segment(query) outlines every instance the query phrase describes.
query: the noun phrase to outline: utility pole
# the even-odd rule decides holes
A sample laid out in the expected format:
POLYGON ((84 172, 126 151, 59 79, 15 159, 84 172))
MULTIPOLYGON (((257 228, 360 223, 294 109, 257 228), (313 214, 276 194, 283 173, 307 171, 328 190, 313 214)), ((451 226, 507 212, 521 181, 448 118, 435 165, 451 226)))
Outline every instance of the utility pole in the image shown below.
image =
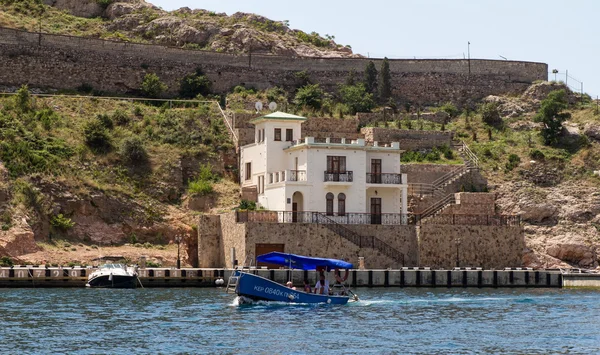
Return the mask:
POLYGON ((468 72, 469 76, 471 75, 471 71, 470 54, 470 41, 468 41, 468 72))

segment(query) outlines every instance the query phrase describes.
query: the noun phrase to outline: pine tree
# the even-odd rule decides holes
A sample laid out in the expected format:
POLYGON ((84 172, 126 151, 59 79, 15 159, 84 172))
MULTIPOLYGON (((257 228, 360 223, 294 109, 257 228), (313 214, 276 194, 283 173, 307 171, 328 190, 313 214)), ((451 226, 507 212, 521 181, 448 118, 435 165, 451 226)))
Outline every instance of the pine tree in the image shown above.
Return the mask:
POLYGON ((377 70, 373 61, 368 61, 370 62, 366 65, 365 72, 364 85, 367 92, 370 93, 376 93, 377 85, 377 70))
POLYGON ((379 97, 380 101, 384 102, 388 100, 391 96, 391 76, 388 58, 386 56, 382 63, 381 69, 379 75, 379 97))

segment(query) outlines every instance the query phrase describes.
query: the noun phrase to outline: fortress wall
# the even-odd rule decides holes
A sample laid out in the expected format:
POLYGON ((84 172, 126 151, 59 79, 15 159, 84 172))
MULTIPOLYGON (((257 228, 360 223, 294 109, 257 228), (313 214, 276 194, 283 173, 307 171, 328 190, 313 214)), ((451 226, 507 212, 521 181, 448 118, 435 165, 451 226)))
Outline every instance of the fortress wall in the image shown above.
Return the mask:
MULTIPOLYGON (((62 89, 71 89, 88 82, 94 89, 117 93, 133 93, 138 89, 145 74, 153 71, 169 86, 168 95, 176 95, 180 79, 200 66, 205 73, 213 82, 213 91, 224 92, 237 85, 243 84, 261 89, 278 86, 290 89, 299 84, 294 74, 299 71, 306 71, 313 82, 318 82, 327 90, 334 91, 352 70, 360 75, 370 59, 380 68, 380 59, 356 58, 312 58, 220 53, 204 51, 193 51, 154 45, 137 44, 76 37, 31 33, 12 29, 0 28, 0 84, 15 86, 27 83, 32 86, 62 89)), ((524 91, 534 80, 547 80, 548 65, 543 63, 487 60, 470 60, 471 72, 469 76, 469 60, 390 60, 393 94, 397 99, 425 105, 451 101, 462 103, 489 95, 524 91)))

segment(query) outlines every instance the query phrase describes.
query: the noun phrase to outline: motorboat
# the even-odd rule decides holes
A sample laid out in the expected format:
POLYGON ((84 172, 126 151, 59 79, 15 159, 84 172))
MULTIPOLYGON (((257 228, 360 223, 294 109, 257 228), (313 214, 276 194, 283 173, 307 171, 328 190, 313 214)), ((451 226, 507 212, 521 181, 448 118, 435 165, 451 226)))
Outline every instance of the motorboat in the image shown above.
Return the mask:
MULTIPOLYGON (((243 267, 233 272, 229 279, 226 292, 235 292, 238 296, 240 304, 251 303, 255 301, 272 301, 290 303, 315 304, 337 304, 342 305, 347 303, 351 300, 357 301, 358 297, 343 285, 335 291, 332 289, 324 294, 309 293, 283 285, 253 273, 243 267)), ((328 271, 332 269, 349 269, 354 268, 352 264, 342 260, 310 257, 278 252, 272 252, 257 257, 257 262, 261 262, 285 266, 291 269, 328 271)))
POLYGON ((86 287, 99 288, 135 288, 138 281, 138 277, 136 269, 122 264, 105 264, 100 266, 97 270, 93 272, 89 275, 86 287))

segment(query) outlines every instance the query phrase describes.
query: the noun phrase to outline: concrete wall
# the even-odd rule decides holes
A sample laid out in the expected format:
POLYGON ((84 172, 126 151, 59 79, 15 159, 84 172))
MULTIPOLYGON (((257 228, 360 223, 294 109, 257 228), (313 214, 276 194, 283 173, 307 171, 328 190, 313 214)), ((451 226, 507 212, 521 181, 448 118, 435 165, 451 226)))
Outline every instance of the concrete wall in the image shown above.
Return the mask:
MULTIPOLYGON (((251 58, 247 56, 203 51, 192 51, 160 46, 106 41, 95 39, 31 33, 0 27, 0 59, 2 66, 0 73, 0 85, 17 86, 26 83, 34 87, 45 87, 61 89, 72 89, 84 83, 92 85, 95 89, 118 93, 136 93, 145 73, 155 72, 168 87, 168 94, 173 95, 178 91, 180 79, 200 66, 212 82, 214 92, 225 92, 237 85, 251 86, 260 89, 276 86, 292 89, 297 85, 296 72, 306 71, 311 81, 320 83, 326 90, 333 91, 345 80, 350 72, 362 73, 369 60, 373 60, 379 69, 382 60, 362 58, 315 58, 270 56, 253 54, 251 58)), ((548 66, 542 63, 488 60, 390 60, 391 80, 394 97, 403 102, 411 102, 423 105, 453 101, 458 103, 474 101, 489 95, 523 92, 535 80, 547 80, 548 66)))
POLYGON ((459 266, 480 267, 488 269, 510 267, 520 267, 522 263, 523 248, 525 247, 523 229, 519 226, 453 225, 439 225, 425 224, 420 227, 419 248, 420 266, 428 266, 434 268, 451 268, 456 266, 457 256, 457 240, 459 240, 458 249, 459 266))

